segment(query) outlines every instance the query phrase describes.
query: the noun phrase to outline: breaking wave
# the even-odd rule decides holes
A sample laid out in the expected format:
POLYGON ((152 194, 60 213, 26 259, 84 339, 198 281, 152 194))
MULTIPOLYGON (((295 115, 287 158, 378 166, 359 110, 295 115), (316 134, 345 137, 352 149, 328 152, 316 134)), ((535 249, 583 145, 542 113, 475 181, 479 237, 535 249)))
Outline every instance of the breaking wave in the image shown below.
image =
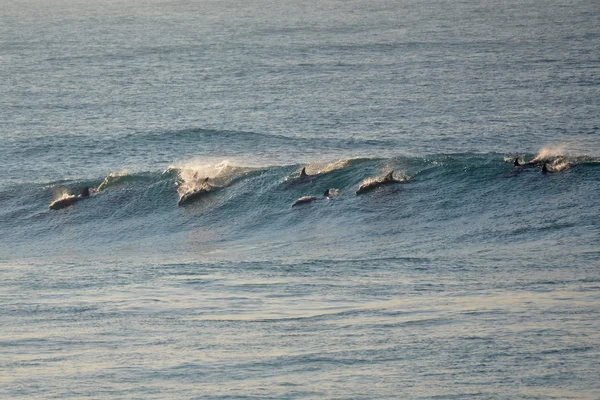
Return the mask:
POLYGON ((367 231, 371 235, 397 234, 396 228, 410 223, 413 241, 433 228, 440 232, 459 221, 471 227, 463 232, 454 228, 443 238, 483 242, 524 235, 531 230, 539 230, 546 235, 577 224, 578 220, 596 209, 594 194, 582 189, 587 181, 598 181, 600 163, 591 157, 556 155, 548 151, 535 155, 518 155, 527 160, 546 158, 557 174, 543 175, 538 167, 516 170, 512 164, 515 154, 469 154, 433 155, 425 157, 351 158, 319 163, 260 166, 244 166, 227 159, 211 162, 194 160, 171 165, 165 171, 117 172, 93 179, 71 180, 41 184, 24 184, 2 189, 0 221, 5 227, 6 243, 37 239, 47 242, 49 238, 61 238, 60 232, 69 232, 69 240, 87 240, 95 246, 117 240, 169 237, 186 231, 202 229, 210 233, 211 240, 258 240, 273 243, 298 234, 296 229, 320 227, 331 232, 332 240, 341 240, 353 230, 367 231), (78 195, 86 186, 92 189, 90 199, 61 210, 49 210, 47 205, 61 196, 78 195), (395 178, 402 180, 403 184, 380 187, 363 196, 356 196, 355 192, 360 185, 383 177, 393 169, 395 178), (336 189, 337 194, 328 201, 304 205, 291 214, 291 205, 302 196, 321 196, 326 189, 336 189), (184 208, 176 207, 182 195, 201 186, 208 177, 213 190, 207 191, 184 208), (545 209, 544 198, 562 199, 556 205, 558 215, 566 214, 552 221, 543 216, 528 220, 545 209), (300 171, 305 167, 310 180, 300 180, 300 171))

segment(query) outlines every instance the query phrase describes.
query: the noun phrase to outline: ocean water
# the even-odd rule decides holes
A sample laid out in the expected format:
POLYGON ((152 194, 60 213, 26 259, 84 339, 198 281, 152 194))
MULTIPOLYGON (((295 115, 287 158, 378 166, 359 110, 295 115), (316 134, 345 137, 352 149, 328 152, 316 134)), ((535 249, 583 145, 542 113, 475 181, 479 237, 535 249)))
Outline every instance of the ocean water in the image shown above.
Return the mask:
POLYGON ((279 1, 139 0, 130 1, 2 0, 0 4, 0 271, 0 398, 403 399, 599 399, 600 391, 600 4, 595 0, 518 1, 368 0, 279 1), (391 172, 402 181, 356 196, 359 185, 391 172), (63 209, 50 210, 52 201, 80 193, 89 186, 93 195, 63 209), (177 202, 186 191, 199 189, 207 176, 213 189, 180 208, 177 202), (513 168, 514 158, 546 160, 553 173, 543 174, 540 166, 513 168), (327 188, 339 188, 339 195, 292 207, 301 196, 320 196, 327 188), (304 166, 311 179, 298 179, 304 166))

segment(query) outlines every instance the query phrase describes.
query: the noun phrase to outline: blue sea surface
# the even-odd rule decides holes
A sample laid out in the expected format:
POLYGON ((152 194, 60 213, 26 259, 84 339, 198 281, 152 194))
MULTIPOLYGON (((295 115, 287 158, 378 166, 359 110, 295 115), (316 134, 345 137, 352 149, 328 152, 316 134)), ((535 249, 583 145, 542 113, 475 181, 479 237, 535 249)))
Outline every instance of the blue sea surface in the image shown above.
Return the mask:
POLYGON ((3 1, 0 10, 0 287, 0 398, 313 399, 599 399, 600 393, 600 4, 595 0, 518 1, 366 0, 281 1, 99 0, 3 1), (399 181, 356 195, 359 185, 380 180, 391 170, 399 181), (85 187, 91 188, 90 198, 75 197, 70 207, 50 209, 54 201, 80 195, 85 187), (291 207, 302 196, 315 196, 315 201, 291 207), (195 200, 177 205, 184 195, 197 191, 195 200), (321 196, 329 188, 340 190, 336 196, 321 196), (515 168, 514 159, 535 164, 515 168))

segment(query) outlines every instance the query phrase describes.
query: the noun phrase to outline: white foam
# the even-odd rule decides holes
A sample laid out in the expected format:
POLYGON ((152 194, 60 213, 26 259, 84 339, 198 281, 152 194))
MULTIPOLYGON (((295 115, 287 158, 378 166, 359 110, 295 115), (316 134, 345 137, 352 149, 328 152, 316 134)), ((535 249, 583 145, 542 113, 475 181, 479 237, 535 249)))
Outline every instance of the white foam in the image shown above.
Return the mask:
POLYGON ((247 167, 241 167, 234 164, 228 159, 223 160, 216 160, 212 162, 193 160, 188 161, 177 166, 169 167, 169 170, 175 168, 179 169, 179 181, 178 192, 182 195, 190 191, 198 190, 204 186, 206 178, 209 178, 209 183, 212 186, 228 186, 236 178, 254 169, 247 167))
POLYGON ((566 144, 558 144, 560 145, 545 146, 538 152, 532 161, 541 161, 546 160, 550 158, 560 157, 565 155, 566 149, 566 144))
POLYGON ((336 161, 327 163, 312 162, 305 166, 306 168, 306 173, 309 175, 316 175, 330 172, 336 170, 342 169, 348 166, 350 160, 346 159, 341 159, 336 161))
POLYGON ((63 187, 54 187, 52 188, 53 194, 53 203, 59 200, 66 199, 64 198, 74 197, 69 192, 67 188, 63 187))
POLYGON ((103 181, 94 191, 99 192, 107 187, 111 184, 117 183, 118 182, 124 177, 128 176, 128 173, 123 171, 124 172, 112 173, 108 174, 103 181))

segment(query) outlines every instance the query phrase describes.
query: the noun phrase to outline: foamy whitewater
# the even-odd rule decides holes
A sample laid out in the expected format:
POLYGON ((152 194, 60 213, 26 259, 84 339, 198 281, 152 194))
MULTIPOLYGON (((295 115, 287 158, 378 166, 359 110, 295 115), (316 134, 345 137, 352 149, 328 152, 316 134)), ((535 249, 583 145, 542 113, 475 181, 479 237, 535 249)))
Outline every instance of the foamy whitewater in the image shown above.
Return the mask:
POLYGON ((0 398, 287 399, 598 399, 600 351, 600 8, 596 0, 483 2, 327 0, 318 2, 98 1, 25 1, 3 3, 0 13, 0 277, 0 398), (378 186, 356 195, 361 184, 372 182, 378 186), (391 170, 398 183, 382 180, 391 170), (291 205, 306 195, 314 201, 291 205))

